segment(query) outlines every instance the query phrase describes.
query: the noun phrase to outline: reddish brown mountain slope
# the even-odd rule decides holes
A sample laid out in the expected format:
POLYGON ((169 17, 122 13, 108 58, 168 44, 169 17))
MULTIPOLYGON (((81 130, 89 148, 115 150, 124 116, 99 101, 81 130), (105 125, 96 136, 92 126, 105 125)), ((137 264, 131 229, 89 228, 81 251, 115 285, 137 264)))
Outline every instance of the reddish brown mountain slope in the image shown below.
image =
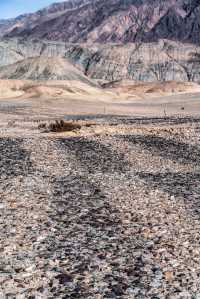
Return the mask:
POLYGON ((0 23, 0 31, 4 36, 15 37, 35 38, 53 40, 58 40, 75 43, 86 42, 101 42, 105 43, 110 42, 121 43, 145 41, 145 42, 154 41, 161 39, 170 39, 185 42, 200 43, 200 0, 168 0, 168 1, 154 0, 75 0, 54 4, 45 9, 39 11, 34 14, 24 15, 14 20, 10 20, 6 22, 0 23))

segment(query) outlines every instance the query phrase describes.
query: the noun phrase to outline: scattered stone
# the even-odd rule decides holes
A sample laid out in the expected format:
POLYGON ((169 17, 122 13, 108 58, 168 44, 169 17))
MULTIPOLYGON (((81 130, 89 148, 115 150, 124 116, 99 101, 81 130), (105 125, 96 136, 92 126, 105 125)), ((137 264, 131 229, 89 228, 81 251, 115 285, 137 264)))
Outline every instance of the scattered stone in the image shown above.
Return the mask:
POLYGON ((151 130, 148 123, 131 119, 121 118, 121 125, 109 124, 99 124, 97 136, 91 127, 86 127, 74 137, 55 136, 51 133, 45 135, 36 133, 32 136, 0 137, 1 160, 0 165, 1 188, 0 219, 0 298, 68 298, 101 299, 105 298, 136 299, 171 298, 200 299, 199 219, 200 173, 200 146, 198 122, 182 126, 178 120, 162 120, 162 125, 151 119, 151 130))

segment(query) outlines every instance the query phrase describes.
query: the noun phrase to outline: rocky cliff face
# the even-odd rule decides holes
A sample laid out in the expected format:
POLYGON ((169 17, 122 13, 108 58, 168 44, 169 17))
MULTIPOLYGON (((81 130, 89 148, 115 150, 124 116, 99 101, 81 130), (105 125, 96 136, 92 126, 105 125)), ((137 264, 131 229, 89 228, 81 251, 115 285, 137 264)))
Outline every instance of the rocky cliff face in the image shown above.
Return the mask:
POLYGON ((150 31, 145 33, 144 38, 145 41, 154 41, 158 40, 162 38, 180 41, 185 42, 189 42, 195 44, 200 44, 200 2, 196 0, 192 1, 192 0, 186 4, 182 5, 183 10, 181 14, 176 12, 172 7, 167 12, 159 21, 150 31))
MULTIPOLYGON (((137 81, 160 81, 175 80, 200 82, 200 47, 187 44, 182 44, 166 40, 162 40, 157 43, 145 43, 141 44, 135 43, 124 45, 104 45, 94 44, 90 46, 86 44, 69 44, 69 43, 32 40, 7 39, 0 42, 0 66, 7 65, 32 57, 44 56, 47 57, 61 57, 67 59, 87 76, 99 80, 114 81, 124 79, 129 79, 137 81)), ((17 78, 17 73, 14 77, 17 78)))
POLYGON ((79 43, 88 42, 97 42, 104 43, 113 42, 117 43, 138 42, 142 41, 147 42, 157 41, 160 39, 167 39, 198 44, 200 43, 200 2, 197 0, 137 0, 71 0, 65 2, 54 4, 33 14, 24 15, 19 17, 14 20, 9 20, 3 24, 0 23, 0 34, 5 36, 12 37, 39 38, 51 40, 79 43))

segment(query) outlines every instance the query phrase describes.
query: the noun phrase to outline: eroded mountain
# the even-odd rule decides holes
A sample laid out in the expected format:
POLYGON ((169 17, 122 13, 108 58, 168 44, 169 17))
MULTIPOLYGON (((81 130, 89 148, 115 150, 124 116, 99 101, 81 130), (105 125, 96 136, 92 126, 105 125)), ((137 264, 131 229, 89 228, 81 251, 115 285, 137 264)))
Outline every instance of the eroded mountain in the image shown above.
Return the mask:
MULTIPOLYGON (((32 64, 28 58, 39 57, 53 57, 66 59, 82 72, 85 76, 102 81, 113 81, 127 79, 137 81, 167 81, 171 80, 200 82, 200 47, 192 44, 182 43, 166 40, 161 40, 157 43, 133 43, 125 45, 103 44, 92 44, 94 45, 35 40, 13 39, 0 40, 0 72, 0 77, 5 78, 30 78, 30 75, 36 79, 40 78, 49 79, 49 69, 46 68, 46 64, 43 65, 43 59, 39 60, 34 69, 32 64), (36 70, 42 69, 39 78, 36 70), (7 69, 6 65, 11 65, 7 69)), ((51 74, 59 74, 60 70, 62 75, 64 78, 70 70, 62 66, 59 70, 59 64, 54 62, 51 67, 51 74), (63 69, 65 70, 63 76, 63 69)))

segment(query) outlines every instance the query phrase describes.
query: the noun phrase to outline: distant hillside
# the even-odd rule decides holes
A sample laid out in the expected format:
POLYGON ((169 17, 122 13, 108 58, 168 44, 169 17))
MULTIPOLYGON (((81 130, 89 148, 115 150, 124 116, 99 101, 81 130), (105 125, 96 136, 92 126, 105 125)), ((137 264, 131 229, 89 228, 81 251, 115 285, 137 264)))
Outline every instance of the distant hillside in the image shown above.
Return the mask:
POLYGON ((75 76, 75 79, 81 76, 82 80, 86 81, 90 78, 104 82, 120 80, 147 81, 189 81, 200 82, 200 47, 195 45, 183 43, 174 42, 167 40, 161 40, 157 43, 141 43, 143 44, 134 43, 123 45, 115 44, 75 44, 36 40, 12 39, 0 40, 0 73, 0 78, 29 79, 41 80, 45 79, 68 80, 75 76))
POLYGON ((44 9, 32 14, 23 15, 13 20, 9 20, 0 22, 0 36, 35 38, 77 43, 90 42, 108 43, 112 42, 116 43, 141 42, 139 41, 149 42, 156 41, 160 39, 167 39, 198 44, 200 43, 200 0, 101 0, 72 0, 54 4, 44 9))
POLYGON ((58 80, 79 81, 91 85, 96 85, 80 71, 65 59, 63 58, 50 57, 46 57, 42 56, 43 57, 28 58, 18 62, 6 66, 0 67, 0 79, 15 79, 38 80, 58 80))

